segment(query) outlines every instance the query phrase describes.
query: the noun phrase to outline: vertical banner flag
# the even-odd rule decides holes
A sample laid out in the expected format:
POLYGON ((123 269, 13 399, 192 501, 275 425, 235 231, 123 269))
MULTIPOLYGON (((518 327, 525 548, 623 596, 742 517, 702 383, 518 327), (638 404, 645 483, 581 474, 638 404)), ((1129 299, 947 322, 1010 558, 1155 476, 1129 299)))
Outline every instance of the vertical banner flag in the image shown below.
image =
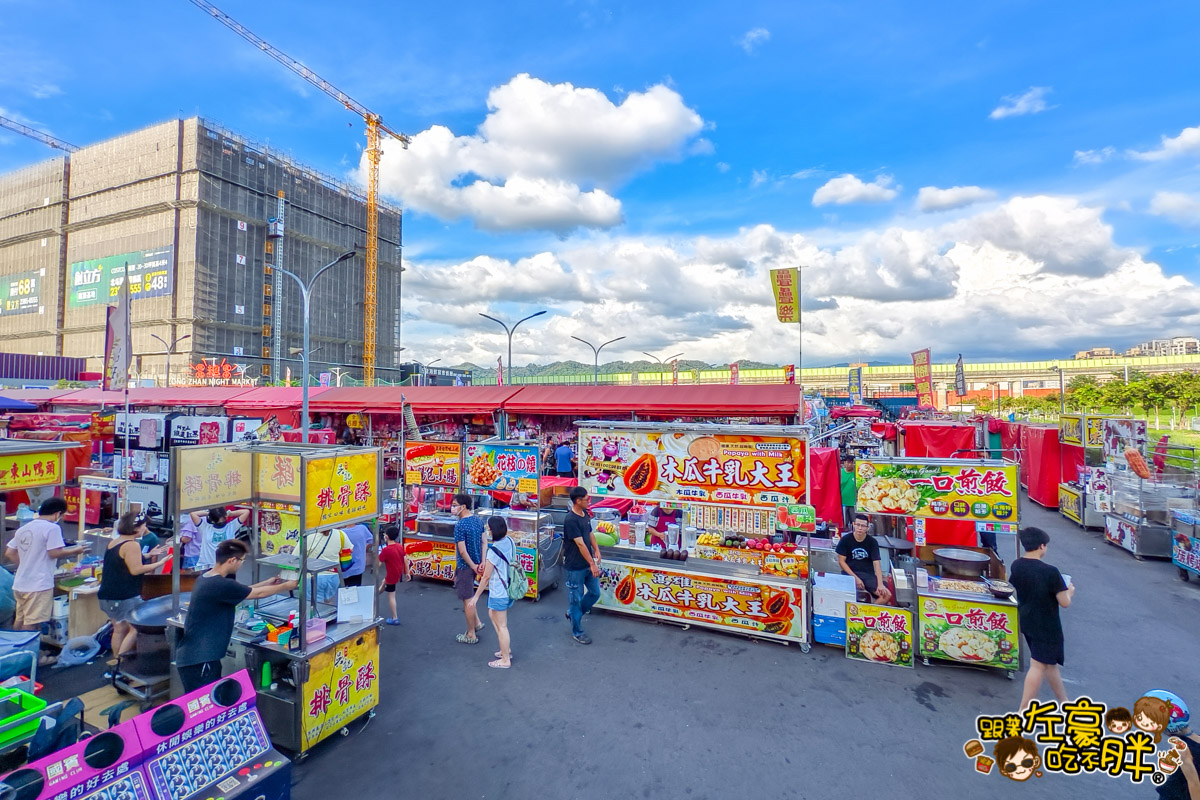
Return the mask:
POLYGON ((856 367, 849 370, 848 385, 849 400, 852 405, 859 405, 863 402, 862 381, 862 371, 861 367, 856 367))
POLYGON ((936 409, 936 403, 934 398, 931 371, 931 358, 930 349, 928 348, 911 353, 914 367, 914 382, 917 395, 918 407, 927 407, 936 409))
POLYGON ((788 365, 784 365, 783 370, 784 374, 785 384, 790 385, 795 385, 795 365, 790 364, 788 365))
POLYGON ((678 359, 672 360, 672 376, 673 378, 672 385, 679 385, 679 370, 678 359))
POLYGON ((131 359, 131 335, 130 302, 128 282, 123 275, 119 288, 116 306, 108 306, 106 314, 105 370, 102 389, 109 391, 126 388, 128 384, 131 359))
POLYGON ((730 366, 730 385, 736 385, 739 383, 739 365, 733 362, 730 366))
POLYGON ((775 301, 778 320, 784 323, 800 323, 800 312, 798 294, 799 271, 796 267, 772 270, 770 274, 775 301))
POLYGON ((956 362, 955 383, 955 390, 958 397, 964 397, 967 393, 964 367, 962 355, 960 353, 956 362))
POLYGON ((497 385, 504 386, 504 372, 503 361, 502 357, 498 357, 497 385))

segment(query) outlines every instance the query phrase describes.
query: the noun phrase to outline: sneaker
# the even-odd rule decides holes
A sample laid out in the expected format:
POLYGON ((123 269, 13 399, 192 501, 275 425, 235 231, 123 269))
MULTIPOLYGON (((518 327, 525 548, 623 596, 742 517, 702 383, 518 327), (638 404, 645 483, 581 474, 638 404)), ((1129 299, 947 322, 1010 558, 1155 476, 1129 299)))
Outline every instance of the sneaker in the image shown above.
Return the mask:
POLYGON ((575 641, 581 644, 588 645, 592 643, 591 638, 585 633, 580 633, 582 634, 574 635, 573 637, 575 641))

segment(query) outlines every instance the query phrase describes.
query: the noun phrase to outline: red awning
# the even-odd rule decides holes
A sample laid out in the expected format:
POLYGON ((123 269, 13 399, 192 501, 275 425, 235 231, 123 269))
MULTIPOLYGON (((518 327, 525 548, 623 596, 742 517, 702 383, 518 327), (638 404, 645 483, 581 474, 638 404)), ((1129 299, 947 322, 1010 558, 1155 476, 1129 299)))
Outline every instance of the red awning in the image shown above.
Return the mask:
POLYGON ((71 389, 51 388, 36 388, 34 389, 6 389, 0 390, 0 394, 7 398, 35 404, 48 404, 56 399, 82 391, 76 388, 71 389))
MULTIPOLYGON (((129 400, 131 407, 170 407, 177 408, 200 407, 223 407, 229 400, 247 392, 251 387, 157 387, 153 388, 137 388, 129 390, 129 400)), ((124 405, 124 393, 119 391, 105 391, 95 388, 76 391, 50 401, 57 406, 104 406, 115 407, 124 405)))
POLYGON ((882 412, 878 409, 868 406, 854 405, 856 406, 843 406, 835 407, 830 410, 830 415, 831 419, 836 420, 843 417, 864 418, 878 418, 882 417, 882 412))
POLYGON ((520 391, 522 387, 496 386, 378 387, 332 387, 315 398, 310 397, 310 410, 315 413, 340 412, 399 413, 405 400, 411 404, 415 414, 489 414, 499 409, 512 396, 520 391))
POLYGON ((798 415, 800 388, 793 385, 714 385, 653 386, 526 386, 503 405, 509 413, 563 415, 634 413, 649 416, 711 416, 715 417, 778 416, 798 415))
MULTIPOLYGON (((252 387, 225 402, 230 415, 239 414, 253 417, 256 412, 267 410, 298 409, 302 406, 302 387, 252 387)), ((310 404, 319 395, 332 388, 324 386, 309 387, 310 404)))

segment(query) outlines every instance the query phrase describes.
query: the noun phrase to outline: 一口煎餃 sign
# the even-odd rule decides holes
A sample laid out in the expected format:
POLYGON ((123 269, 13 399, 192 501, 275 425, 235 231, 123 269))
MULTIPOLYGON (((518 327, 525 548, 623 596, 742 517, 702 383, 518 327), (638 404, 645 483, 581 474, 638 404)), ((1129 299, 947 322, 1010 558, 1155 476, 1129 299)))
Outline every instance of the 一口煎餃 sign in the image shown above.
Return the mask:
POLYGON ((895 458, 857 460, 855 466, 857 485, 856 509, 871 514, 979 521, 1018 522, 1017 481, 1017 464, 997 460, 935 459, 929 460, 895 458))

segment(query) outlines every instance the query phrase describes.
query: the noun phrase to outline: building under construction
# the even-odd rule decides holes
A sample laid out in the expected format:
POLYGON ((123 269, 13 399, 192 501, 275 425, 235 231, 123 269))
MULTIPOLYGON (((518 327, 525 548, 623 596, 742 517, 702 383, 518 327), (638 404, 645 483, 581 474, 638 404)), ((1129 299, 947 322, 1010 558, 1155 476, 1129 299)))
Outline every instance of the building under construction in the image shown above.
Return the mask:
MULTIPOLYGON (((359 378, 363 362, 366 201, 358 192, 202 118, 161 123, 0 177, 0 349, 10 352, 85 357, 98 370, 104 346, 105 306, 116 302, 116 289, 127 270, 130 282, 135 379, 164 383, 171 342, 170 381, 175 384, 261 378, 267 382, 299 374, 303 303, 296 283, 274 269, 278 264, 305 279, 349 249, 358 249, 357 257, 332 269, 313 287, 311 323, 312 371, 319 374, 335 364, 359 378)), ((398 378, 401 212, 380 204, 376 376, 384 381, 398 378)))

